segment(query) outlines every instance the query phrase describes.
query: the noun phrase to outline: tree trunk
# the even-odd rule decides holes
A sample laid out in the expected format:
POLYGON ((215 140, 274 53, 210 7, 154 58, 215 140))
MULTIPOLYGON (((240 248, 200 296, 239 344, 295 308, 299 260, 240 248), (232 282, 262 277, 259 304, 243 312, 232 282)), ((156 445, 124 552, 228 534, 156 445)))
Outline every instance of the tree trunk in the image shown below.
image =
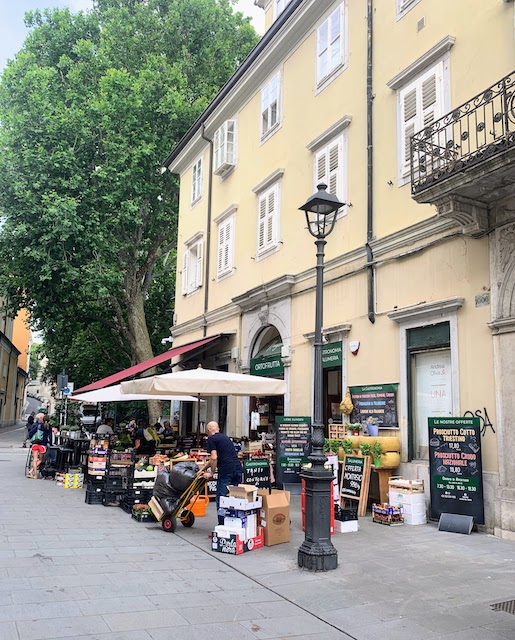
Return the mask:
MULTIPOLYGON (((130 335, 131 349, 137 363, 141 363, 153 357, 153 354, 148 329, 145 316, 143 295, 139 286, 130 298, 128 310, 128 327, 130 335)), ((148 400, 147 402, 149 417, 149 424, 152 425, 156 422, 161 414, 161 402, 158 400, 148 400)), ((144 373, 153 375, 157 374, 157 369, 154 367, 144 373)))

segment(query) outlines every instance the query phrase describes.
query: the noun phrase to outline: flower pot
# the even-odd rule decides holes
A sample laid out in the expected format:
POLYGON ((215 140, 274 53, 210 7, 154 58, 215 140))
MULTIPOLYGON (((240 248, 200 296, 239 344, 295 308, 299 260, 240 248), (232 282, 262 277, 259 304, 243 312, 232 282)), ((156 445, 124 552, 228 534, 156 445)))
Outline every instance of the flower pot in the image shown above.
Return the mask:
POLYGON ((360 435, 360 431, 358 430, 352 430, 352 435, 354 436, 358 436, 360 435))
POLYGON ((379 434, 379 429, 378 425, 367 423, 367 425, 368 435, 372 437, 377 437, 379 434))
POLYGON ((379 458, 374 460, 374 466, 377 467, 381 467, 381 459, 379 458))

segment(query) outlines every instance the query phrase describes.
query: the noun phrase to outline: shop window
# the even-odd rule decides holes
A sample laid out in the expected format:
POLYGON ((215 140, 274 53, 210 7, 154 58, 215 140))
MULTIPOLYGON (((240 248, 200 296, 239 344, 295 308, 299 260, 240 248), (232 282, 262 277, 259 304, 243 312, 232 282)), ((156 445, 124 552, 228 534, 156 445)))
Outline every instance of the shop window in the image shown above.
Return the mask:
POLYGON ((453 415, 453 367, 451 358, 450 327, 448 322, 436 324, 407 330, 407 364, 409 395, 408 400, 408 420, 409 424, 408 443, 410 461, 416 459, 425 460, 429 458, 428 435, 428 417, 447 417, 453 415))

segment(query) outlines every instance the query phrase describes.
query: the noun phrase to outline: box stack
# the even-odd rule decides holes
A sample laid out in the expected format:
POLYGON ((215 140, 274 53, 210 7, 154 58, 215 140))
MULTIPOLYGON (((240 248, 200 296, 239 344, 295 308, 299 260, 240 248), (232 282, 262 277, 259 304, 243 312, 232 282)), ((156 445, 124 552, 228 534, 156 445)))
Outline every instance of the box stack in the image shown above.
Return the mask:
POLYGON ((271 546, 285 542, 289 542, 290 538, 290 492, 273 489, 270 493, 267 489, 258 491, 258 495, 262 498, 262 507, 259 512, 260 525, 263 530, 264 542, 265 546, 271 546))
POLYGON ((65 488, 83 488, 84 484, 84 474, 78 470, 74 470, 70 469, 68 473, 64 474, 60 473, 56 475, 56 484, 65 488))
POLYGON ((119 505, 122 509, 128 513, 133 513, 133 507, 142 504, 148 504, 153 494, 153 489, 157 472, 157 466, 149 465, 153 467, 151 471, 141 468, 137 468, 133 465, 127 477, 127 482, 123 496, 120 500, 119 505))
POLYGON ((87 480, 85 502, 88 504, 102 504, 105 490, 105 479, 106 473, 107 457, 109 446, 109 439, 92 438, 90 442, 90 449, 88 459, 88 463, 87 480))
POLYGON ((426 505, 423 480, 407 480, 399 478, 389 480, 389 498, 391 506, 402 507, 404 515, 404 521, 406 524, 413 525, 425 524, 427 522, 426 505))
POLYGON ((129 472, 133 465, 131 453, 116 452, 111 451, 108 456, 106 468, 104 497, 101 503, 105 506, 119 506, 120 502, 123 498, 127 488, 127 480, 129 472))
POLYGON ((404 516, 402 507, 392 506, 386 503, 381 505, 375 504, 372 505, 372 518, 373 522, 389 526, 401 525, 404 524, 404 516))
POLYGON ((262 498, 257 496, 257 489, 254 485, 243 485, 228 486, 228 496, 220 498, 220 508, 219 513, 224 519, 224 524, 216 527, 212 534, 212 550, 228 554, 237 555, 263 546, 264 541, 262 528, 258 526, 258 513, 262 506, 262 498))

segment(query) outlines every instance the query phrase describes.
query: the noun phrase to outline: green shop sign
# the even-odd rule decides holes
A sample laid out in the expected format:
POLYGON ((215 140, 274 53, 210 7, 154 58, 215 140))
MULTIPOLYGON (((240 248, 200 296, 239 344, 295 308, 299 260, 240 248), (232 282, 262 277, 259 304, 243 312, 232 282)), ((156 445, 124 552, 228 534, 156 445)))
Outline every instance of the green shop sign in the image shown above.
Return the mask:
POLYGON ((250 373, 253 375, 264 376, 268 376, 282 374, 284 373, 284 365, 280 356, 269 356, 265 357, 259 357, 251 359, 250 366, 250 373))
POLYGON ((336 342, 323 344, 322 351, 322 364, 323 368, 342 367, 342 341, 336 342))

